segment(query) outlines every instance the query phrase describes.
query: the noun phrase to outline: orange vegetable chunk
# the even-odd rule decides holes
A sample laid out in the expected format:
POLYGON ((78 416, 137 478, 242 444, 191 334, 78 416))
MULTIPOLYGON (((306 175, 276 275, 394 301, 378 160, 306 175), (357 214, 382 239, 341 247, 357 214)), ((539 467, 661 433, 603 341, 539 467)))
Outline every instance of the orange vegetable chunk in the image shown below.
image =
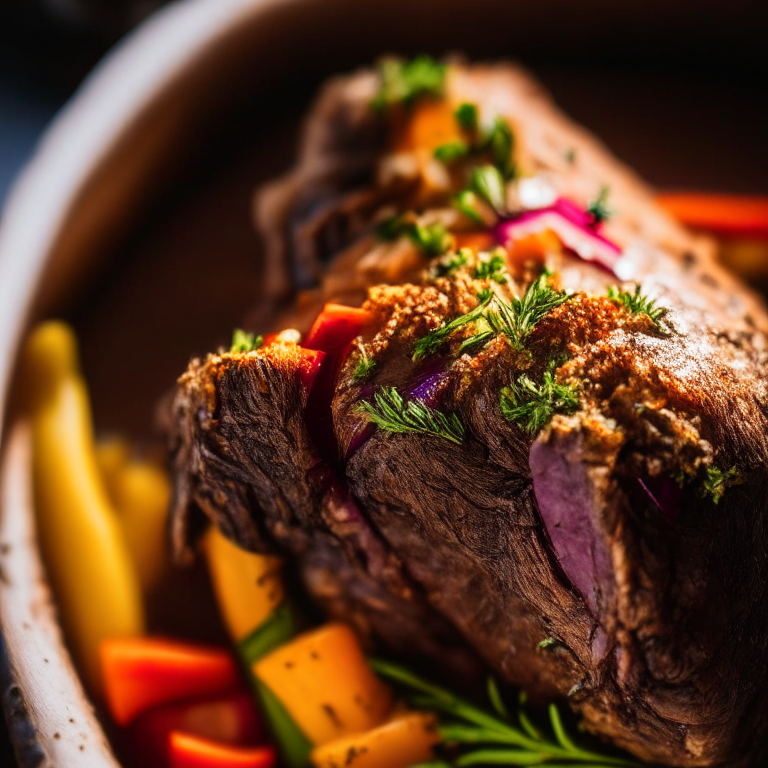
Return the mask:
POLYGON ((768 240, 768 197, 689 192, 682 191, 660 194, 656 201, 673 216, 689 227, 706 230, 721 235, 749 237, 768 240))
POLYGON ((416 150, 432 150, 441 145, 464 140, 464 136, 454 114, 454 106, 446 100, 423 100, 416 105, 406 121, 398 136, 395 147, 396 152, 410 152, 416 150))
POLYGON ((367 732, 342 738, 315 748, 311 754, 311 761, 315 768, 404 768, 433 759, 433 748, 440 740, 434 715, 422 712, 410 712, 396 717, 384 724, 367 732))
POLYGON ((170 734, 170 744, 171 768, 274 768, 277 763, 277 755, 274 746, 240 747, 223 744, 178 731, 170 734))
POLYGON ((126 638, 103 641, 100 650, 106 697, 109 710, 114 720, 120 725, 126 725, 142 712, 155 705, 197 697, 210 696, 234 692, 242 685, 237 664, 228 650, 160 638, 126 638))
POLYGON ((345 736, 366 731, 382 723, 389 713, 392 703, 391 691, 373 672, 366 660, 358 640, 353 631, 346 625, 333 623, 303 634, 264 657, 254 665, 255 676, 270 689, 312 744, 321 745, 345 736))

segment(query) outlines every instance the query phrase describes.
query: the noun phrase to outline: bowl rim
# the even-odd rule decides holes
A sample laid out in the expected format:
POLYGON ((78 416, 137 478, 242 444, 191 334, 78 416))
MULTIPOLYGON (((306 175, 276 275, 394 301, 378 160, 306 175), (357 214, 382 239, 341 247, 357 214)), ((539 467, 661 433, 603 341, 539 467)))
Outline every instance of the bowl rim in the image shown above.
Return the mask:
POLYGON ((258 17, 297 0, 182 0, 156 11, 109 50, 47 126, 31 157, 13 183, 0 215, 0 443, 2 450, 0 470, 0 681, 3 685, 2 704, 20 768, 43 764, 67 768, 83 764, 82 743, 89 743, 88 765, 94 768, 117 768, 117 762, 64 646, 35 541, 34 519, 31 503, 31 465, 29 424, 7 423, 9 391, 21 341, 33 314, 36 294, 45 277, 50 258, 64 232, 77 199, 130 129, 156 101, 174 90, 200 61, 208 59, 241 25, 257 23, 258 17), (29 663, 29 653, 18 652, 25 647, 30 650, 46 648, 54 663, 44 665, 29 663), (45 693, 55 691, 55 706, 45 699, 45 693))

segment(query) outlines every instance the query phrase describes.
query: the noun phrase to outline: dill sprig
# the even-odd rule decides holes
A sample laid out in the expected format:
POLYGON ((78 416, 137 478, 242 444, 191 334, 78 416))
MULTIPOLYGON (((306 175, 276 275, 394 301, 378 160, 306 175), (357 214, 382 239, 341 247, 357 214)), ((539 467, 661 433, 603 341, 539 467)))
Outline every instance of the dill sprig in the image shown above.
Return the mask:
POLYGON ((465 431, 463 425, 455 413, 448 415, 430 407, 416 398, 406 402, 394 387, 387 387, 374 394, 372 402, 362 401, 357 408, 358 412, 367 414, 370 421, 386 431, 398 433, 420 433, 444 438, 456 444, 461 444, 465 431))
POLYGON ((247 353, 259 349, 263 344, 263 337, 236 327, 233 333, 232 341, 230 347, 230 353, 247 353))
POLYGON ((499 284, 506 284, 508 281, 508 275, 505 255, 503 249, 498 249, 488 254, 481 253, 475 269, 475 279, 488 279, 499 284))
POLYGON ((606 220, 612 215, 612 211, 608 206, 608 198, 610 191, 609 185, 603 184, 598 195, 587 207, 587 211, 592 217, 593 224, 598 224, 606 220))
POLYGON ((376 365, 376 361, 370 358, 365 349, 362 349, 352 375, 356 381, 360 381, 368 376, 376 365))
POLYGON ((705 478, 703 482, 702 489, 703 495, 708 496, 712 499, 713 503, 717 505, 722 498, 728 488, 742 483, 743 481, 737 468, 734 465, 725 471, 714 465, 710 465, 707 469, 705 478))
POLYGON ((452 759, 438 761, 434 765, 449 768, 462 768, 475 765, 503 765, 548 766, 563 768, 570 766, 625 768, 637 768, 638 764, 625 756, 614 754, 603 754, 586 749, 576 743, 566 729, 559 708, 553 703, 548 706, 549 726, 547 730, 536 726, 525 710, 526 695, 521 692, 515 719, 510 716, 495 681, 489 680, 488 693, 491 709, 482 708, 416 675, 403 666, 377 659, 371 659, 370 663, 376 673, 409 691, 407 697, 414 707, 438 713, 440 721, 438 731, 443 741, 456 746, 458 755, 452 759))
POLYGON ((621 290, 618 286, 612 286, 608 288, 608 297, 611 301, 623 305, 632 315, 643 314, 648 316, 657 330, 662 333, 668 333, 669 329, 662 322, 663 318, 669 313, 667 308, 656 306, 656 299, 650 299, 641 293, 641 286, 637 284, 633 293, 628 291, 621 290))
POLYGON ((570 384, 556 382, 552 371, 546 371, 541 383, 537 384, 526 375, 521 375, 513 384, 501 390, 501 412, 506 419, 515 423, 521 429, 530 434, 535 434, 549 423, 555 413, 571 413, 577 409, 579 404, 578 391, 576 387, 570 384))
POLYGON ((484 311, 494 297, 493 292, 487 291, 478 296, 480 302, 473 310, 448 322, 443 322, 441 326, 431 331, 417 341, 414 347, 413 361, 417 362, 429 355, 436 353, 445 342, 458 330, 464 326, 482 317, 484 311))
POLYGON ((382 60, 379 64, 380 89, 378 93, 371 102, 371 108, 380 112, 397 104, 401 104, 410 109, 418 99, 425 96, 441 97, 443 93, 447 65, 436 61, 428 55, 421 55, 409 61, 391 58, 382 60))

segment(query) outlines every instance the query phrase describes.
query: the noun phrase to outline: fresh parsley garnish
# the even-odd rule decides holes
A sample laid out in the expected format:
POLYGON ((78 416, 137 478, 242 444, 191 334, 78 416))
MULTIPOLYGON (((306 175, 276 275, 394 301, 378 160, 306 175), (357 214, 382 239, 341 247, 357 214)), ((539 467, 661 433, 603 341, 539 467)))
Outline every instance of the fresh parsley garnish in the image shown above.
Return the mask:
POLYGON ((488 279, 500 284, 506 284, 508 281, 508 275, 505 254, 502 249, 497 249, 489 254, 481 253, 475 269, 475 279, 488 279))
POLYGON ((484 165, 473 168, 470 184, 471 189, 484 199, 499 213, 503 212, 506 208, 506 198, 504 180, 501 173, 498 168, 492 165, 484 165))
POLYGON ((464 102, 455 110, 455 118, 460 127, 466 131, 473 131, 477 130, 479 121, 478 114, 478 109, 476 105, 468 102, 464 102))
POLYGON ((439 97, 443 95, 445 76, 447 65, 436 61, 431 56, 421 55, 409 61, 391 58, 382 60, 379 65, 380 88, 378 93, 371 103, 372 108, 378 111, 383 111, 392 105, 401 104, 410 109, 418 99, 425 96, 439 97))
POLYGON ((612 212, 607 203, 610 190, 607 184, 603 184, 598 195, 587 207, 587 212, 592 215, 593 224, 598 224, 606 220, 611 216, 612 212))
POLYGON ((656 299, 650 299, 641 293, 641 286, 637 284, 633 293, 621 289, 617 286, 610 286, 607 293, 609 300, 622 305, 633 315, 644 314, 651 320, 657 331, 668 334, 669 330, 663 322, 663 318, 668 314, 668 309, 656 305, 656 299))
POLYGON ((408 701, 417 708, 439 713, 440 718, 438 731, 443 741, 456 745, 458 756, 453 760, 425 764, 435 768, 465 768, 476 765, 523 766, 583 766, 587 768, 639 768, 638 763, 609 749, 607 755, 592 751, 577 744, 565 728, 561 714, 556 704, 552 703, 548 707, 549 727, 545 729, 534 723, 525 708, 527 698, 524 692, 519 693, 517 710, 514 719, 508 711, 498 686, 493 678, 488 680, 487 690, 490 708, 483 708, 414 674, 405 667, 379 659, 370 659, 370 664, 376 673, 406 690, 408 701))
POLYGON ((367 377, 371 372, 377 363, 368 356, 367 352, 363 349, 361 352, 356 365, 353 371, 352 375, 355 380, 359 381, 367 377))
POLYGON ((577 409, 579 404, 578 391, 573 385, 556 382, 552 371, 546 371, 539 385, 524 374, 518 377, 516 381, 501 391, 501 412, 506 419, 515 423, 521 429, 530 434, 534 434, 547 425, 555 413, 571 413, 577 409))
POLYGON ((457 194, 453 201, 453 206, 472 221, 478 224, 483 224, 484 221, 477 209, 478 198, 474 192, 470 190, 463 190, 457 194))
POLYGON ((734 466, 724 471, 714 465, 707 467, 706 474, 702 487, 703 494, 710 497, 714 504, 718 504, 728 488, 743 483, 739 470, 734 466))
POLYGON ((448 255, 436 263, 432 270, 435 277, 448 277, 452 276, 461 268, 467 265, 469 256, 471 253, 470 249, 462 248, 456 253, 448 255))
POLYGON ((434 157, 444 163, 448 163, 466 157, 469 153, 469 147, 466 142, 460 141, 454 141, 436 147, 433 153, 434 157))
POLYGON ((436 409, 431 408, 416 398, 406 402, 394 387, 387 387, 374 394, 372 401, 362 401, 356 411, 366 414, 369 420, 385 431, 397 433, 420 433, 444 438, 456 444, 461 444, 465 432, 464 427, 456 414, 447 415, 436 409))
POLYGON ((234 330, 230 349, 230 353, 245 353, 257 350, 263 345, 263 337, 243 330, 238 328, 234 330))

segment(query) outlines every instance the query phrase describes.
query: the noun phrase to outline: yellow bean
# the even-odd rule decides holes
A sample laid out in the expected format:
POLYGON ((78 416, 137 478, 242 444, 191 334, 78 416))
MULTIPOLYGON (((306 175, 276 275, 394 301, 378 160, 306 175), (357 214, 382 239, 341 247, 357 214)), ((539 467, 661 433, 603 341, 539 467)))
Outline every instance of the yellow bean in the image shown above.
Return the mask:
POLYGON ((144 618, 139 583, 123 534, 101 478, 96 460, 90 409, 85 383, 78 369, 76 343, 72 330, 62 323, 48 322, 35 329, 26 345, 23 363, 25 389, 29 397, 33 430, 33 464, 35 503, 41 547, 66 634, 76 661, 90 689, 97 694, 102 690, 98 649, 103 639, 143 634, 144 618))

